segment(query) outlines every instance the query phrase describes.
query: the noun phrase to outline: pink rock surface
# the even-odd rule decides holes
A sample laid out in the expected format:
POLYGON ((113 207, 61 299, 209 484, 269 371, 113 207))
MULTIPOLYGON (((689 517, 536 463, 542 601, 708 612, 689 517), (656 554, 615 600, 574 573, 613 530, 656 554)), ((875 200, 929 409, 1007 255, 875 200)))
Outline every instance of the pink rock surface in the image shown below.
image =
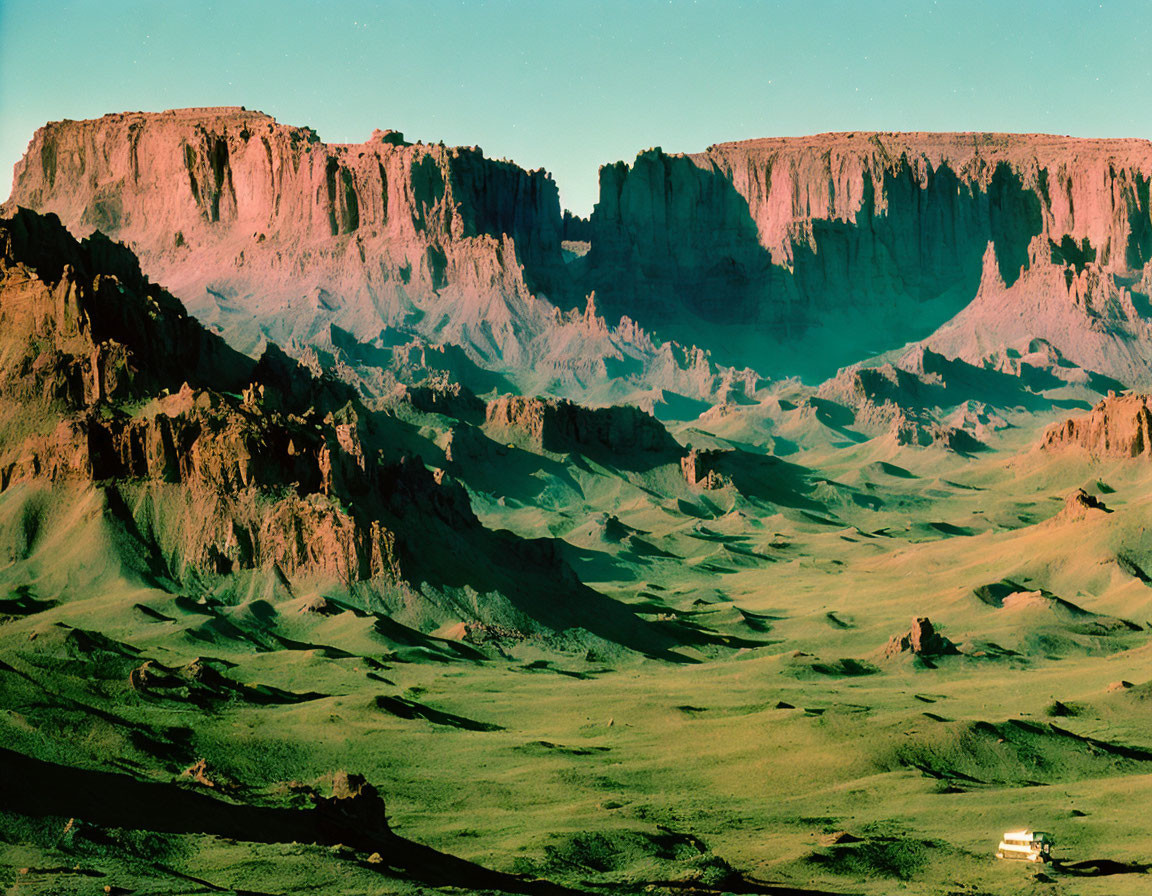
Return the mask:
POLYGON ((1130 344, 1150 337, 1139 318, 1148 317, 1149 261, 1152 257, 1152 212, 1147 185, 1152 175, 1152 143, 1140 140, 1093 140, 1043 135, 842 133, 719 144, 698 155, 668 155, 657 149, 601 169, 601 198, 593 215, 589 276, 607 310, 626 310, 647 327, 685 320, 742 326, 786 344, 818 328, 823 352, 837 352, 841 364, 930 335, 981 293, 984 302, 928 343, 945 354, 976 358, 1004 344, 1036 336, 1050 340, 1071 360, 1117 376, 1152 376, 1130 344))
POLYGON ((284 125, 259 112, 222 108, 115 114, 91 121, 50 123, 37 132, 15 174, 11 205, 55 212, 77 234, 99 229, 133 246, 147 274, 170 288, 197 315, 247 351, 258 351, 267 337, 287 345, 326 342, 331 324, 368 341, 386 325, 409 325, 427 338, 461 344, 482 365, 607 380, 615 360, 641 358, 660 386, 703 397, 722 375, 710 362, 666 364, 647 332, 722 351, 724 363, 767 365, 791 351, 796 361, 822 360, 825 372, 915 339, 973 362, 1022 339, 1043 338, 1070 361, 1127 382, 1152 380, 1149 325, 1152 285, 1152 143, 1006 134, 844 133, 719 144, 695 155, 671 155, 656 149, 602 168, 600 202, 581 235, 590 251, 565 266, 558 191, 548 174, 485 158, 480 149, 408 144, 397 132, 377 131, 363 144, 325 145, 311 129, 284 125), (587 313, 560 313, 593 290, 597 298, 587 313))
MULTIPOLYGON (((16 167, 10 203, 56 214, 78 236, 97 229, 135 249, 146 271, 184 299, 192 311, 211 320, 237 310, 261 318, 287 318, 280 336, 312 336, 317 318, 334 321, 359 336, 375 336, 384 321, 398 319, 446 289, 458 303, 465 297, 491 329, 513 325, 508 302, 526 302, 532 290, 547 292, 562 266, 560 213, 556 186, 543 170, 528 172, 509 162, 488 160, 480 149, 408 144, 396 132, 377 132, 364 144, 327 145, 310 129, 283 125, 260 112, 220 108, 113 114, 96 120, 52 122, 35 133, 25 158, 16 167)), ((465 313, 455 326, 468 328, 470 316, 465 313)))
POLYGON ((1079 449, 1100 457, 1152 457, 1152 413, 1147 395, 1133 394, 1116 395, 1112 394, 1097 404, 1089 414, 1067 420, 1048 428, 1041 443, 1042 450, 1079 449))

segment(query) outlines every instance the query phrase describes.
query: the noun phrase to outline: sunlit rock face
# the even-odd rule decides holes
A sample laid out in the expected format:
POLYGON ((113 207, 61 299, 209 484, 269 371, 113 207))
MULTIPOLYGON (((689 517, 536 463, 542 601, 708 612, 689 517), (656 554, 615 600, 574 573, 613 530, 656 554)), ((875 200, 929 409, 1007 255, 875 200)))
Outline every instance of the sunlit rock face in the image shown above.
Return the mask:
POLYGON ((236 108, 204 108, 155 113, 122 113, 94 120, 53 122, 38 130, 16 171, 11 203, 57 214, 79 236, 97 229, 132 246, 148 275, 165 283, 196 312, 226 324, 231 312, 278 320, 276 337, 309 338, 333 321, 359 337, 376 336, 384 323, 433 313, 439 301, 460 311, 453 325, 463 337, 495 351, 532 294, 548 295, 560 288, 564 270, 561 252, 562 226, 556 185, 545 172, 485 158, 481 149, 407 143, 396 131, 377 131, 363 144, 328 145, 310 129, 283 125, 262 113, 236 108))
POLYGON ((1113 393, 1098 403, 1089 414, 1071 418, 1050 427, 1045 433, 1041 442, 1041 448, 1048 451, 1069 450, 1085 451, 1096 457, 1152 457, 1152 411, 1149 407, 1149 396, 1140 394, 1117 395, 1113 393))

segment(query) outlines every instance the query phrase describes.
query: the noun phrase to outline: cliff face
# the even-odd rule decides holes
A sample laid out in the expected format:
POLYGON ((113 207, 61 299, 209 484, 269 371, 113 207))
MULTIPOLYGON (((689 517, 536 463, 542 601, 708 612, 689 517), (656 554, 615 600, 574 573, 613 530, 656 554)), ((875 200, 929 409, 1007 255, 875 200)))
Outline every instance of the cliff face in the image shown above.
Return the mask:
POLYGON ((1098 403, 1089 414, 1067 420, 1051 427, 1045 433, 1040 446, 1042 450, 1079 449, 1100 457, 1152 457, 1152 411, 1149 407, 1149 396, 1137 394, 1110 395, 1098 403))
POLYGON ((1145 141, 992 134, 833 134, 721 144, 695 155, 668 155, 657 149, 601 169, 601 195, 590 222, 561 218, 556 187, 546 173, 487 159, 479 149, 407 144, 397 133, 378 131, 364 144, 327 145, 309 128, 285 126, 258 112, 229 108, 110 115, 94 121, 52 123, 38 131, 16 171, 11 203, 57 214, 76 233, 99 230, 134 247, 147 274, 172 289, 196 315, 245 351, 257 352, 266 340, 334 349, 331 326, 369 344, 389 325, 421 339, 459 344, 483 367, 523 372, 522 386, 604 379, 639 360, 643 385, 709 398, 706 385, 664 365, 647 333, 712 350, 717 361, 779 373, 828 376, 839 367, 928 336, 933 349, 974 361, 1007 344, 1043 337, 1073 363, 1132 382, 1152 381, 1152 361, 1137 347, 1152 336, 1152 145, 1145 141), (594 291, 598 315, 563 313, 594 291))
POLYGON ((366 338, 378 334, 384 323, 420 313, 421 305, 442 291, 461 301, 497 294, 509 302, 526 301, 530 292, 550 293, 562 288, 561 219, 556 186, 544 171, 527 172, 512 163, 486 159, 480 149, 408 144, 395 132, 377 132, 363 145, 327 145, 310 129, 282 125, 262 113, 230 108, 108 115, 98 120, 53 122, 38 130, 15 174, 11 204, 57 214, 74 233, 98 230, 133 247, 148 274, 181 295, 198 315, 226 318, 238 305, 255 318, 295 318, 275 335, 311 335, 322 318, 366 338))
POLYGON ((680 446, 659 421, 639 408, 624 405, 592 409, 561 400, 505 396, 487 403, 486 426, 504 433, 513 432, 523 434, 534 447, 553 452, 579 451, 591 456, 611 458, 613 462, 626 467, 640 459, 647 459, 650 465, 678 458, 682 452, 680 446))
POLYGON ((631 167, 621 162, 601 168, 600 200, 591 218, 592 245, 587 276, 606 309, 625 309, 643 325, 674 325, 687 314, 708 323, 752 325, 764 333, 795 336, 810 328, 865 323, 857 343, 885 334, 873 351, 929 334, 973 298, 981 284, 989 245, 997 277, 1006 289, 1037 266, 1082 272, 1087 266, 1110 277, 1140 278, 1152 256, 1151 143, 1133 140, 1084 140, 1036 135, 966 134, 860 134, 758 140, 718 145, 696 155, 668 155, 657 149, 641 153, 631 167))
POLYGON ((136 399, 165 389, 176 390, 187 380, 224 391, 237 391, 252 371, 252 362, 203 329, 170 294, 143 279, 136 259, 125 248, 97 235, 78 244, 56 220, 24 212, 0 225, 0 388, 16 400, 63 400, 73 408, 108 399, 136 399))

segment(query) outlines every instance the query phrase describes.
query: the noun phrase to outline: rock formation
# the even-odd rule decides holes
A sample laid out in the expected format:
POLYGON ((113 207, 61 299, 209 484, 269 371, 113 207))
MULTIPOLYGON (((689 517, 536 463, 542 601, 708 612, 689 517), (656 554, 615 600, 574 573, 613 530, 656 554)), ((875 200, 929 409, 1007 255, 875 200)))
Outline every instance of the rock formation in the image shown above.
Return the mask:
MULTIPOLYGON (((243 570, 269 570, 288 582, 299 576, 352 584, 370 579, 390 583, 436 569, 441 545, 455 541, 473 551, 518 554, 526 569, 549 569, 549 576, 574 583, 553 549, 488 532, 478 522, 462 489, 427 470, 422 462, 396 449, 398 423, 361 406, 352 390, 340 383, 317 378, 272 345, 256 363, 234 352, 185 313, 178 300, 142 278, 129 252, 99 237, 78 244, 55 219, 24 211, 0 223, 0 404, 6 425, 0 428, 0 494, 22 483, 60 487, 97 487, 105 513, 117 519, 145 513, 130 528, 163 540, 152 548, 165 558, 161 572, 178 580, 188 573, 220 575, 243 570)), ((492 560, 483 560, 472 571, 490 570, 492 560)))
POLYGON ((360 338, 372 339, 384 325, 428 318, 430 328, 485 357, 517 352, 516 328, 536 319, 537 330, 553 318, 551 305, 534 303, 534 294, 559 296, 566 288, 559 203, 555 185, 544 171, 527 172, 512 163, 487 159, 480 149, 407 143, 398 133, 377 131, 362 145, 327 145, 311 129, 284 125, 261 113, 233 107, 108 115, 98 120, 53 122, 38 130, 16 171, 8 213, 18 205, 56 214, 79 236, 96 230, 132 246, 150 276, 164 283, 201 319, 219 325, 241 349, 260 349, 264 336, 248 322, 254 317, 276 341, 315 342, 333 323, 360 338), (449 332, 440 332, 451 308, 449 332))
POLYGON ((934 626, 928 618, 919 617, 914 619, 911 629, 904 634, 892 636, 883 651, 884 657, 893 657, 908 653, 920 657, 931 657, 955 654, 959 652, 955 644, 934 630, 934 626))
POLYGON ((721 449, 705 449, 689 448, 688 452, 681 460, 681 469, 685 480, 690 487, 709 489, 721 488, 731 482, 718 468, 723 460, 733 453, 729 450, 721 449))
POLYGON ((1076 447, 1098 457, 1152 457, 1152 410, 1148 405, 1149 399, 1147 395, 1110 393, 1108 397, 1099 402, 1090 413, 1050 427, 1043 436, 1040 449, 1049 451, 1076 447))
MULTIPOLYGON (((653 150, 602 168, 600 199, 589 222, 561 216, 556 188, 548 174, 485 158, 479 149, 408 143, 396 132, 376 132, 364 144, 324 145, 312 129, 283 125, 256 111, 223 108, 116 114, 92 121, 51 123, 38 131, 16 172, 10 204, 55 212, 78 234, 98 229, 133 246, 147 271, 245 350, 259 350, 266 335, 284 343, 327 343, 333 323, 362 341, 374 340, 386 324, 464 347, 484 367, 552 372, 573 383, 593 369, 607 379, 619 365, 658 363, 636 332, 648 330, 722 353, 722 360, 776 369, 834 368, 926 336, 936 350, 972 361, 1022 339, 1044 338, 1073 363, 1132 383, 1152 378, 1152 363, 1132 343, 1152 338, 1148 325, 1152 251, 1152 144, 1135 140, 1086 140, 1041 135, 850 133, 720 144, 692 156, 653 150), (562 314, 595 290, 604 326, 562 314), (822 343, 819 357, 809 352, 806 333, 822 343)), ((669 368, 653 379, 682 394, 699 394, 694 377, 669 368)))
POLYGON ((427 381, 417 386, 401 386, 402 399, 419 411, 439 414, 468 422, 479 423, 484 420, 487 408, 486 403, 467 388, 455 382, 445 382, 427 381))
MULTIPOLYGON (((289 289, 298 300, 307 295, 315 270, 324 269, 326 291, 351 284, 351 293, 378 287, 395 302, 403 292, 437 291, 450 282, 482 287, 508 274, 543 286, 562 269, 560 259, 561 221, 555 184, 543 171, 527 172, 511 163, 486 159, 480 149, 407 143, 397 132, 376 131, 365 144, 327 145, 311 129, 281 125, 265 114, 240 108, 209 108, 109 115, 95 121, 55 121, 38 130, 15 174, 12 203, 57 213, 70 228, 82 233, 97 230, 131 244, 151 268, 179 287, 197 277, 194 269, 207 258, 234 262, 236 271, 267 272, 278 278, 266 286, 271 293, 289 289), (291 270, 279 269, 275 260, 282 253, 292 253, 291 270)), ((219 269, 209 273, 213 282, 230 279, 219 269)))
MULTIPOLYGON (((855 365, 845 368, 818 389, 818 398, 851 408, 853 426, 867 433, 886 432, 897 445, 918 447, 937 446, 960 452, 972 452, 983 448, 974 431, 986 432, 992 418, 972 400, 977 396, 1004 400, 1004 377, 943 356, 920 346, 907 352, 896 361, 874 367, 855 365), (943 411, 957 405, 964 406, 947 421, 938 419, 943 411)), ((1015 403, 1019 400, 1020 383, 1009 381, 1013 391, 1008 394, 1015 403)))
POLYGON ((99 235, 78 244, 56 219, 22 212, 0 226, 0 385, 12 399, 59 400, 74 408, 109 399, 131 399, 179 388, 186 381, 224 391, 237 391, 251 373, 253 363, 204 330, 170 294, 145 280, 131 252, 99 235))
MULTIPOLYGON (((625 311, 646 326, 673 326, 687 317, 754 328, 764 336, 795 338, 809 328, 820 326, 827 352, 839 352, 848 338, 844 360, 927 335, 966 305, 977 292, 1010 289, 1026 270, 1063 287, 1043 300, 1070 303, 1092 291, 1110 290, 1119 309, 1147 300, 1146 265, 1152 257, 1152 215, 1147 186, 1152 173, 1152 143, 1134 140, 1087 140, 1039 135, 843 133, 720 144, 694 155, 669 155, 658 149, 642 152, 631 166, 621 163, 602 167, 600 198, 592 217, 592 243, 587 278, 609 310, 625 311)), ((1078 352, 1080 331, 1043 326, 1043 314, 1028 314, 1023 322, 1004 320, 1038 332, 1012 333, 1009 342, 1023 335, 1050 338, 1073 360, 1109 372, 1095 352, 1078 352)), ((971 346, 958 338, 941 342, 954 355, 971 346)), ((984 338, 1004 340, 994 331, 984 338)))
POLYGON ((653 455, 668 459, 681 453, 680 447, 660 422, 640 409, 628 405, 591 409, 563 400, 505 396, 488 402, 485 425, 492 430, 522 434, 535 447, 546 451, 561 452, 577 450, 587 454, 602 455, 606 452, 621 464, 637 455, 653 455))
POLYGON ((98 231, 132 246, 147 274, 181 299, 192 313, 242 350, 256 355, 272 339, 300 357, 316 345, 375 394, 387 393, 390 383, 378 374, 380 366, 411 367, 407 353, 396 350, 406 340, 412 350, 460 347, 470 364, 514 374, 526 391, 561 388, 582 395, 585 383, 615 384, 619 399, 632 396, 628 379, 696 398, 707 397, 735 372, 718 370, 699 350, 661 347, 630 319, 615 317, 610 327, 576 288, 565 260, 587 252, 588 222, 561 219, 557 188, 546 172, 486 158, 479 148, 411 143, 395 132, 378 131, 363 144, 324 144, 310 128, 286 126, 261 113, 238 108, 196 108, 157 113, 120 113, 94 120, 53 122, 38 130, 16 172, 6 215, 20 206, 56 214, 78 236, 98 231))
POLYGON ((1074 522, 1112 512, 1103 501, 1082 489, 1077 489, 1066 497, 1064 506, 1054 519, 1057 522, 1074 522))

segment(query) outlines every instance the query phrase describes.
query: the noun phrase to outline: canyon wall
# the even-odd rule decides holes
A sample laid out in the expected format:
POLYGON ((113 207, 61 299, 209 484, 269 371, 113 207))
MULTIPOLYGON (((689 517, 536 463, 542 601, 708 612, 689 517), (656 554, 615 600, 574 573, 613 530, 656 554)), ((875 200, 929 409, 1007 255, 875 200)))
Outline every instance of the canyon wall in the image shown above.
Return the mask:
POLYGON ((669 155, 656 148, 639 154, 631 166, 619 162, 600 169, 600 198, 591 219, 591 250, 585 276, 605 310, 627 312, 645 326, 676 326, 678 321, 752 327, 763 333, 793 338, 812 326, 864 326, 858 335, 876 351, 926 336, 972 300, 980 287, 990 244, 1001 286, 1010 288, 1034 262, 1082 272, 1086 266, 1119 277, 1139 279, 1152 257, 1151 143, 1135 140, 1088 140, 1040 135, 852 133, 758 140, 716 145, 694 155, 669 155))
MULTIPOLYGON (((190 576, 217 576, 244 570, 353 585, 375 579, 381 587, 445 578, 444 549, 479 558, 457 572, 459 584, 510 578, 502 558, 518 556, 517 574, 567 577, 571 592, 580 588, 548 542, 528 542, 483 528, 464 490, 403 448, 406 427, 390 415, 364 408, 353 389, 335 380, 316 377, 271 345, 257 363, 235 351, 187 315, 177 299, 143 278, 131 252, 96 235, 78 243, 55 218, 24 210, 0 223, 0 501, 18 507, 37 493, 96 496, 98 515, 110 526, 123 530, 130 555, 156 558, 148 573, 179 582, 190 576)), ((36 549, 38 522, 19 548, 22 559, 36 549)))
MULTIPOLYGON (((495 296, 513 304, 563 289, 562 228, 557 189, 548 174, 485 158, 481 149, 407 143, 396 131, 376 131, 365 144, 325 145, 311 129, 280 124, 267 115, 235 107, 107 115, 97 120, 53 122, 38 130, 16 171, 8 212, 17 205, 55 214, 78 236, 97 230, 132 247, 148 273, 180 295, 194 312, 228 330, 227 317, 238 312, 270 321, 283 318, 274 337, 308 339, 332 321, 359 336, 374 337, 386 323, 420 316, 442 292, 457 301, 495 296)), ((482 314, 493 327, 510 326, 514 312, 499 316, 488 297, 482 314)))
MULTIPOLYGON (((590 221, 561 216, 556 186, 546 173, 487 159, 479 149, 410 144, 394 131, 378 131, 364 144, 326 145, 308 128, 284 126, 262 113, 226 108, 109 115, 94 121, 51 123, 38 131, 16 172, 9 212, 16 204, 55 213, 77 234, 97 229, 132 246, 148 275, 170 287, 198 317, 252 354, 269 338, 286 345, 329 344, 332 325, 369 343, 390 325, 432 341, 458 343, 483 367, 536 372, 543 382, 587 381, 590 371, 656 363, 645 334, 711 350, 717 361, 776 373, 828 376, 841 366, 933 335, 932 348, 973 361, 1021 338, 1043 337, 1073 362, 1132 382, 1152 378, 1142 350, 1152 312, 1152 145, 1146 141, 1077 139, 1042 135, 850 133, 720 144, 692 156, 651 150, 600 169, 600 198, 590 221), (607 327, 594 327, 558 310, 580 306, 592 291, 607 327), (975 312, 955 317, 980 295, 975 312)), ((678 373, 674 390, 696 395, 696 386, 678 373)))

